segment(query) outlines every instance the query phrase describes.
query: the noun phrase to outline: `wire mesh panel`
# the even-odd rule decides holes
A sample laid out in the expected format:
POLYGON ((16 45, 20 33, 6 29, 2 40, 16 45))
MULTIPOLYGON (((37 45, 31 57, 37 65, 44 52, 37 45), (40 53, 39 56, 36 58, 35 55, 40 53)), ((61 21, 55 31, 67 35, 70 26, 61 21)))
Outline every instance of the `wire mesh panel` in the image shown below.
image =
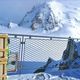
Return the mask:
POLYGON ((25 35, 11 35, 13 36, 8 38, 10 38, 10 42, 9 47, 10 53, 11 55, 9 56, 8 69, 11 71, 16 71, 17 67, 15 63, 18 59, 19 60, 19 64, 17 72, 18 72, 18 74, 28 73, 32 73, 40 67, 41 67, 45 64, 49 57, 50 57, 55 60, 60 60, 62 57, 63 52, 66 48, 67 46, 68 38, 57 38, 59 37, 54 38, 46 36, 45 37, 41 36, 37 36, 25 35))
POLYGON ((23 56, 25 62, 26 60, 27 63, 25 68, 23 65, 23 68, 29 71, 30 69, 32 71, 43 65, 48 59, 50 57, 54 59, 55 60, 60 60, 62 57, 63 51, 65 50, 67 43, 68 40, 55 39, 51 40, 48 40, 44 39, 46 40, 42 39, 44 40, 40 39, 41 40, 37 39, 26 39, 25 42, 24 57, 23 56))
POLYGON ((9 47, 9 51, 8 64, 8 71, 11 72, 15 72, 17 70, 17 66, 18 62, 17 64, 18 60, 20 60, 20 47, 21 49, 20 45, 21 39, 19 38, 10 37, 9 40, 10 40, 9 47))
POLYGON ((20 38, 10 38, 9 50, 13 52, 18 52, 19 54, 20 50, 20 42, 21 42, 20 38))

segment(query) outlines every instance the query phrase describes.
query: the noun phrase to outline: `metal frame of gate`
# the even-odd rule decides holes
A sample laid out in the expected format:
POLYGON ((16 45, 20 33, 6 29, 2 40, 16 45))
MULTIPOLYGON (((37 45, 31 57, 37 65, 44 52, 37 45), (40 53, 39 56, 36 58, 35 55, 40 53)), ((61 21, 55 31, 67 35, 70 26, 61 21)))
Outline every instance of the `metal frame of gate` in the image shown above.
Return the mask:
MULTIPOLYGON (((64 50, 63 49, 64 48, 65 50, 66 47, 65 42, 67 45, 67 42, 69 38, 70 37, 59 37, 45 36, 30 35, 13 34, 8 34, 9 36, 10 42, 9 46, 10 50, 18 52, 18 61, 20 62, 18 66, 18 72, 10 73, 9 72, 9 76, 11 74, 21 74, 23 72, 22 69, 23 67, 22 62, 25 61, 29 60, 30 61, 36 62, 36 60, 43 62, 46 62, 47 58, 46 58, 48 55, 49 57, 49 51, 50 51, 54 52, 52 51, 56 50, 54 51, 59 53, 62 49, 63 50, 61 53, 61 55, 64 50), (36 54, 38 53, 38 55, 36 57, 34 53, 35 53, 36 50, 36 54), (29 49, 30 51, 30 47, 33 51, 30 52, 29 49), (46 53, 45 52, 47 48, 48 53, 46 53), (43 52, 45 53, 42 53, 41 52, 41 49, 43 52), (44 55, 47 54, 47 56, 45 57, 44 55), (36 47, 38 49, 34 50, 36 47), (34 56, 31 54, 32 52, 34 55, 34 56), (29 47, 28 49, 28 45, 30 45, 29 47), (44 58, 41 59, 42 56, 44 58), (41 54, 41 56, 39 54, 40 53, 41 53, 41 54), (49 46, 52 45, 51 47, 49 46), (33 59, 31 58, 34 57, 33 59), (46 45, 47 43, 47 47, 46 45), (39 49, 40 51, 39 53, 39 49), (27 57, 25 57, 26 55, 27 57), (37 46, 38 45, 40 46, 37 46), (54 49, 51 49, 52 48, 54 49), (27 55, 28 53, 28 56, 27 55), (40 56, 40 59, 39 58, 40 56)), ((75 40, 80 40, 79 38, 72 38, 75 40)), ((52 56, 51 54, 50 58, 52 56)), ((25 63, 24 66, 26 66, 25 63)), ((34 63, 33 67, 35 65, 34 63)), ((58 53, 54 53, 56 54, 58 53)), ((25 68, 24 70, 26 70, 25 68)))

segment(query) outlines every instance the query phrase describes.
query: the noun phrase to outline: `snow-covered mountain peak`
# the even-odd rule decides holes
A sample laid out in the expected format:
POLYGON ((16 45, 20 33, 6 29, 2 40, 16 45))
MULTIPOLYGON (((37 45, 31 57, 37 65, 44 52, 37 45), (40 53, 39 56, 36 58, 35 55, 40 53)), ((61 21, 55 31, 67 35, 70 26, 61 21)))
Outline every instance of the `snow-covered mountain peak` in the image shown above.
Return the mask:
MULTIPOLYGON (((72 37, 80 37, 80 13, 79 15, 80 11, 80 7, 78 6, 77 8, 77 4, 75 7, 75 5, 73 6, 68 3, 67 2, 67 1, 64 2, 66 2, 65 4, 63 3, 64 1, 60 2, 62 1, 56 0, 49 0, 51 1, 46 1, 45 3, 38 5, 34 6, 30 11, 26 13, 22 19, 22 21, 21 19, 19 24, 18 22, 18 26, 20 26, 21 27, 16 27, 19 28, 18 32, 19 30, 18 34, 21 34, 21 31, 23 35, 24 34, 28 34, 26 33, 32 34, 47 35, 53 36, 57 36, 61 37, 59 36, 65 37, 63 36, 67 37, 71 36, 72 37), (22 32, 22 28, 24 31, 22 32)), ((1 30, 2 34, 4 32, 10 33, 10 30, 12 34, 12 30, 13 30, 14 33, 17 33, 15 32, 16 30, 16 28, 14 28, 15 30, 12 29, 9 29, 5 31, 2 28, 2 24, 1 26, 1 30)), ((73 3, 72 1, 71 4, 73 3)), ((8 27, 11 28, 13 27, 8 27)), ((14 26, 15 26, 14 24, 13 28, 14 26)))
POLYGON ((58 31, 60 28, 61 26, 62 28, 62 22, 60 22, 64 20, 64 16, 63 12, 64 10, 63 9, 63 5, 60 3, 56 1, 50 1, 48 2, 43 5, 39 7, 39 11, 37 12, 32 20, 32 25, 31 26, 33 30, 40 28, 42 28, 44 30, 54 32, 54 31, 58 31))
POLYGON ((51 1, 50 1, 47 3, 49 7, 52 11, 54 13, 55 17, 56 18, 60 20, 61 19, 63 19, 64 15, 63 13, 64 9, 64 5, 59 2, 53 0, 51 1))

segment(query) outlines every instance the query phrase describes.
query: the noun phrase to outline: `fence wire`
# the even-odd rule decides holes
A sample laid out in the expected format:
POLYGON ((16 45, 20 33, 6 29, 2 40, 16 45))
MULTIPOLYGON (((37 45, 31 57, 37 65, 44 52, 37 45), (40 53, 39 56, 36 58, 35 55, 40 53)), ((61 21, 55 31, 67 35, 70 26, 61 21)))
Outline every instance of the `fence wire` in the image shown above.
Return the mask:
POLYGON ((60 60, 62 56, 62 54, 65 49, 67 44, 67 40, 46 40, 32 39, 26 39, 25 42, 25 48, 24 53, 25 51, 24 56, 24 60, 27 61, 33 61, 37 62, 35 61, 42 62, 46 62, 49 57, 50 57, 56 60, 60 60))
POLYGON ((21 63, 19 63, 20 67, 17 67, 24 72, 25 71, 26 73, 30 72, 28 73, 35 72, 33 71, 40 67, 43 66, 48 59, 50 57, 55 60, 60 60, 62 57, 63 52, 65 49, 67 45, 68 39, 69 38, 59 38, 51 37, 33 36, 29 35, 31 36, 27 35, 9 35, 10 42, 9 46, 9 50, 12 52, 17 52, 18 54, 18 61, 21 61, 21 63))

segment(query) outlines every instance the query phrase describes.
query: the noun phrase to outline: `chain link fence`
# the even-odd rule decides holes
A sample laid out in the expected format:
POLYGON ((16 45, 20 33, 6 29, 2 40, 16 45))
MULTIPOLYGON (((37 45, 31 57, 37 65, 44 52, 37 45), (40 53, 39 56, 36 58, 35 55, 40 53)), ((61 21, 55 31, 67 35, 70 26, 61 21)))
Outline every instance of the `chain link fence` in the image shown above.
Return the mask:
MULTIPOLYGON (((14 35, 10 34, 9 37, 10 40, 9 49, 11 53, 9 54, 17 54, 17 58, 15 59, 17 59, 19 63, 15 65, 17 65, 18 66, 14 68, 16 68, 16 72, 18 71, 20 73, 32 73, 38 68, 44 65, 48 59, 50 57, 55 60, 60 60, 62 57, 63 52, 66 48, 68 40, 68 38, 54 37, 43 36, 39 36, 23 35, 14 35)), ((12 69, 12 66, 11 67, 12 69)))

